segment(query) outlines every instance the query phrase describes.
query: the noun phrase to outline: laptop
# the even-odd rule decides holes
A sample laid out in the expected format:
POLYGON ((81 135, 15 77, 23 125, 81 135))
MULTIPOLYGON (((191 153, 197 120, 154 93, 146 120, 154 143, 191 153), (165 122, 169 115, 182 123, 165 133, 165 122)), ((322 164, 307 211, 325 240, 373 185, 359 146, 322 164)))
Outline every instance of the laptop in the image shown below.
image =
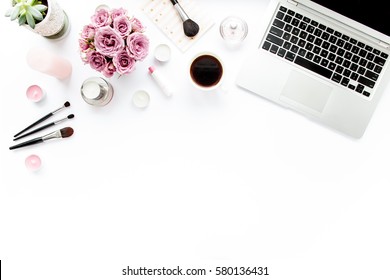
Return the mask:
POLYGON ((390 40, 390 26, 387 22, 390 17, 390 10, 384 7, 382 2, 378 0, 366 1, 358 0, 271 0, 264 15, 260 33, 261 37, 260 45, 249 55, 238 72, 236 82, 238 86, 283 106, 290 108, 342 133, 355 138, 362 137, 366 129, 390 78, 389 68, 390 40))

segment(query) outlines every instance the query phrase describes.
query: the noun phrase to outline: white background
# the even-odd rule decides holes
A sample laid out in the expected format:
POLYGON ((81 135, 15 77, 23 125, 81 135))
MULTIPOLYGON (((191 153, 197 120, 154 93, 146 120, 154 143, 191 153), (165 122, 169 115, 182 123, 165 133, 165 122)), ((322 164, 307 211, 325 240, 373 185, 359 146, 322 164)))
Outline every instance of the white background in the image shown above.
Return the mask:
MULTIPOLYGON (((0 255, 3 278, 9 280, 34 279, 132 279, 121 275, 122 268, 144 266, 152 268, 183 266, 213 270, 217 266, 268 266, 270 275, 267 279, 390 279, 389 172, 390 144, 390 99, 388 90, 384 95, 363 138, 358 140, 352 139, 236 87, 233 80, 244 57, 259 44, 258 28, 268 0, 222 1, 196 0, 215 20, 214 26, 184 54, 139 10, 140 1, 109 1, 110 7, 123 7, 134 13, 147 27, 147 35, 150 39, 151 53, 130 76, 110 79, 116 91, 112 102, 102 108, 91 107, 80 98, 80 87, 83 80, 99 74, 82 63, 79 57, 77 40, 82 27, 89 22, 96 6, 102 1, 60 1, 71 22, 71 34, 60 42, 49 41, 0 16, 2 70, 0 160, 0 255), (13 143, 12 136, 31 122, 61 106, 67 99, 72 105, 50 120, 59 119, 73 112, 76 117, 62 126, 72 126, 75 131, 73 137, 14 151, 7 149, 13 143), (213 51, 221 57, 225 65, 225 83, 222 90, 211 93, 200 92, 191 86, 188 79, 187 67, 192 57, 200 51, 213 51), (32 46, 44 47, 70 59, 74 72, 69 80, 61 81, 33 70, 26 64, 26 54, 32 46), (227 15, 236 15, 245 19, 249 26, 249 33, 239 50, 228 47, 219 35, 219 24, 227 15), (147 73, 149 65, 156 65, 177 90, 171 100, 165 97, 147 73), (160 42, 170 44, 173 58, 166 64, 156 64, 152 52, 160 42), (151 96, 150 106, 144 110, 136 109, 131 102, 132 94, 139 89, 147 90, 151 96), (38 84, 47 91, 46 99, 37 104, 30 102, 24 94, 30 84, 38 84), (42 160, 40 172, 30 172, 23 163, 29 154, 38 154, 42 160)), ((0 10, 3 15, 8 7, 7 1, 1 1, 0 10)), ((181 277, 185 279, 221 278, 210 275, 206 277, 181 277)), ((161 279, 157 276, 138 279, 161 279)))

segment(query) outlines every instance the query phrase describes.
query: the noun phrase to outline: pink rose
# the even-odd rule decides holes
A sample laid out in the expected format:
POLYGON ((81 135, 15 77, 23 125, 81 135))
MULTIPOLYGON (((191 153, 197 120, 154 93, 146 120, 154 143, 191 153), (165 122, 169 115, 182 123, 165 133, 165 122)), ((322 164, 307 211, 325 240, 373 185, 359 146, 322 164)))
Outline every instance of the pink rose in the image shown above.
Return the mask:
POLYGON ((134 58, 130 56, 126 49, 124 49, 116 55, 113 59, 113 62, 119 74, 122 75, 132 72, 135 68, 135 64, 136 62, 134 58))
POLYGON ((149 39, 144 35, 142 33, 134 32, 127 37, 127 46, 131 56, 135 59, 138 60, 142 60, 148 55, 149 47, 149 39))
POLYGON ((124 38, 130 34, 132 30, 132 25, 130 21, 127 16, 122 15, 115 18, 113 22, 113 28, 124 38))
POLYGON ((103 71, 103 70, 105 67, 107 62, 106 61, 105 57, 101 53, 94 51, 90 51, 92 52, 88 53, 88 63, 90 64, 91 68, 96 70, 99 71, 103 71))
POLYGON ((112 20, 115 20, 116 17, 122 16, 126 16, 127 14, 127 10, 123 9, 124 8, 120 8, 118 9, 112 9, 111 12, 111 16, 112 20))
POLYGON ((142 32, 144 31, 144 27, 140 21, 140 20, 134 17, 131 19, 132 29, 135 32, 142 32))
POLYGON ((112 22, 109 11, 108 11, 105 9, 99 9, 99 10, 95 12, 95 13, 91 18, 92 24, 96 27, 101 27, 110 25, 112 22))
POLYGON ((108 62, 102 72, 105 77, 109 78, 113 76, 116 71, 116 68, 114 64, 112 63, 114 62, 109 62, 109 64, 108 62))
POLYGON ((85 51, 90 48, 88 41, 87 41, 84 39, 79 39, 79 46, 81 51, 85 51))
POLYGON ((95 46, 97 51, 104 55, 105 55, 109 57, 114 57, 119 51, 123 49, 125 45, 124 41, 121 37, 115 30, 108 26, 106 26, 97 30, 94 41, 95 46))
POLYGON ((93 40, 93 39, 95 35, 95 27, 91 25, 86 25, 85 27, 84 25, 81 35, 81 37, 88 40, 93 40))

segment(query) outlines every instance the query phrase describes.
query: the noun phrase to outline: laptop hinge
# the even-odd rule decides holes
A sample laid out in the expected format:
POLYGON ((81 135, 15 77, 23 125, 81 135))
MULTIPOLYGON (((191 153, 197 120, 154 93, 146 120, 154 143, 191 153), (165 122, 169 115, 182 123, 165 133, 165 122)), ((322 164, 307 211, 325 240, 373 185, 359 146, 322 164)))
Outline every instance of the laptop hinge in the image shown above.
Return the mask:
POLYGON ((382 47, 386 48, 387 50, 389 48, 389 44, 385 43, 381 41, 379 41, 379 45, 382 47))
POLYGON ((297 6, 298 4, 296 1, 292 0, 287 0, 287 2, 293 5, 297 6))

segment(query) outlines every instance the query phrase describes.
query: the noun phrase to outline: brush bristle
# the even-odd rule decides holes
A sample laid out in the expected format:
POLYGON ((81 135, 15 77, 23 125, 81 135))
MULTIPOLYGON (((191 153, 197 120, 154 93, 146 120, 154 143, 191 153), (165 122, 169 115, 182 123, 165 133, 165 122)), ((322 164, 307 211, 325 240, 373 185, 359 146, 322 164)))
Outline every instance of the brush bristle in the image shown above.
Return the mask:
POLYGON ((60 130, 61 134, 62 139, 63 138, 66 138, 72 136, 74 131, 71 127, 66 127, 60 130))
POLYGON ((65 108, 66 107, 69 107, 70 105, 70 101, 69 103, 68 101, 64 103, 65 108))
POLYGON ((74 114, 70 114, 70 116, 69 114, 67 118, 70 119, 74 118, 74 114))
POLYGON ((198 34, 199 30, 199 25, 197 23, 190 19, 187 19, 187 20, 183 22, 183 27, 185 35, 189 37, 193 37, 198 34))

